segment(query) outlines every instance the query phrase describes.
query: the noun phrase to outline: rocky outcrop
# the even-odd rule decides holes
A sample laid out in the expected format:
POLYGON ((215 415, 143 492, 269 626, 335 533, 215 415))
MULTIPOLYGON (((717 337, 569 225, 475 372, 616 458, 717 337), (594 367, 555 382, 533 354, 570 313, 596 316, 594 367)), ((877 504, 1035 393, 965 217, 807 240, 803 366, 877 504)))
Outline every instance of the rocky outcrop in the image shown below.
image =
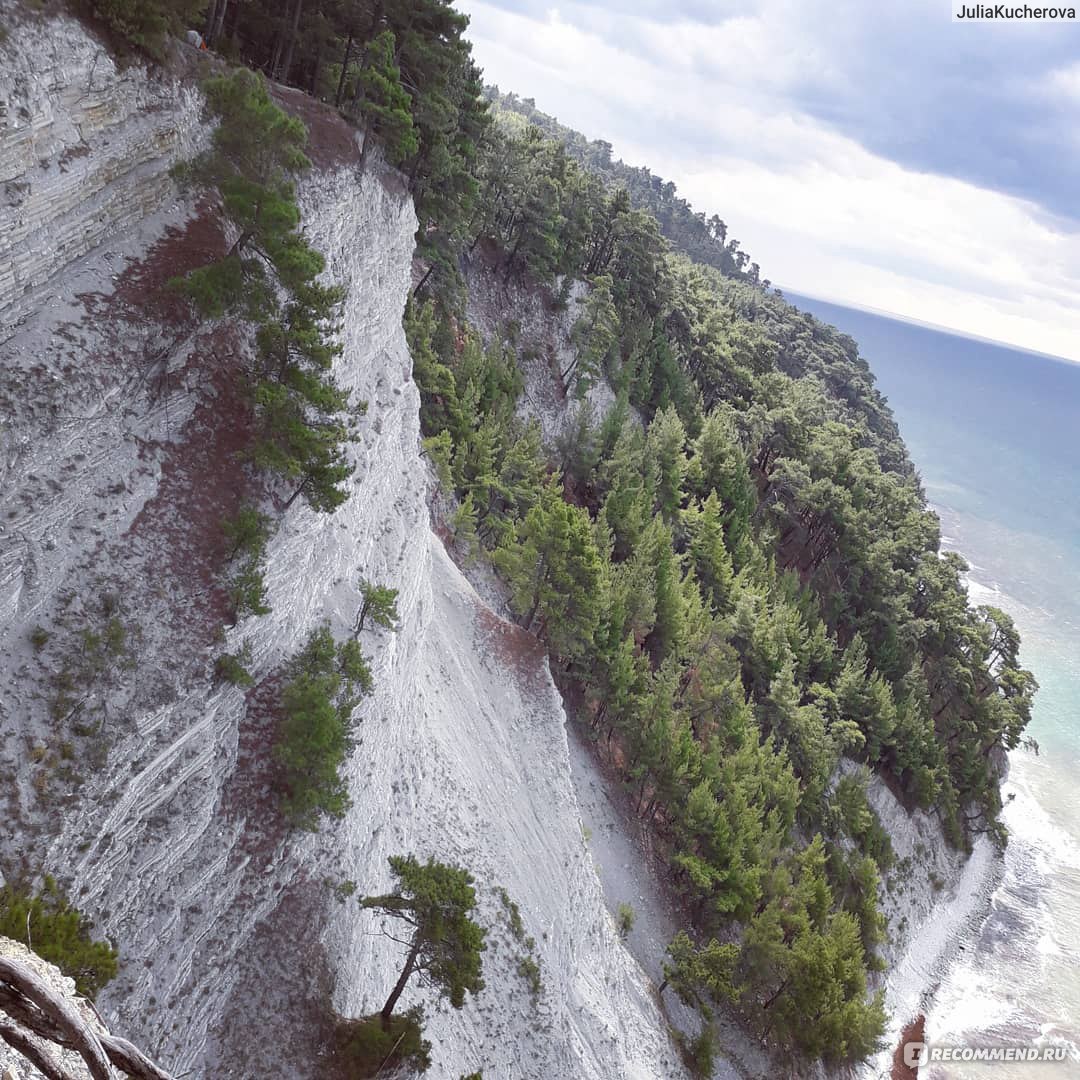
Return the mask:
POLYGON ((24 16, 27 20, 0 49, 4 71, 0 96, 0 306, 7 328, 48 297, 47 284, 77 258, 94 249, 116 231, 136 225, 174 193, 167 171, 174 161, 190 153, 199 138, 198 96, 192 87, 164 74, 151 74, 137 65, 120 70, 103 45, 87 34, 75 20, 59 18, 44 22, 24 16), (35 45, 27 50, 22 43, 32 38, 35 45))
POLYGON ((870 1080, 888 1073, 902 1031, 924 1011, 958 950, 973 938, 990 908, 992 895, 1004 871, 1001 855, 987 835, 976 836, 969 856, 949 845, 937 816, 918 809, 907 810, 880 776, 872 776, 867 787, 868 801, 889 837, 895 859, 881 890, 880 909, 887 920, 887 939, 879 950, 887 966, 883 982, 889 1019, 881 1052, 860 1067, 857 1074, 870 1080))

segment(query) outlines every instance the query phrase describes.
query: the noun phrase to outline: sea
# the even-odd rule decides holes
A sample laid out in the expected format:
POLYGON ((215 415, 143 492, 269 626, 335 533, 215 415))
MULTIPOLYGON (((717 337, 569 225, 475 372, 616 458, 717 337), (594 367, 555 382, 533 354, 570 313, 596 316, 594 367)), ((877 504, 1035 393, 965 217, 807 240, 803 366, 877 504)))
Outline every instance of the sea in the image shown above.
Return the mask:
POLYGON ((884 316, 785 292, 786 299, 856 339, 895 415, 929 500, 941 520, 943 547, 960 552, 969 564, 968 586, 971 603, 990 603, 1010 612, 1022 634, 1021 658, 1040 684, 1029 734, 1039 745, 1011 753, 1003 817, 1010 832, 1003 874, 984 925, 944 975, 927 1010, 927 1040, 956 1048, 1012 1044, 1022 1048, 1063 1047, 1066 1061, 967 1061, 920 1070, 920 1075, 978 1080, 1055 1080, 1080 1077, 1080 365, 884 316))

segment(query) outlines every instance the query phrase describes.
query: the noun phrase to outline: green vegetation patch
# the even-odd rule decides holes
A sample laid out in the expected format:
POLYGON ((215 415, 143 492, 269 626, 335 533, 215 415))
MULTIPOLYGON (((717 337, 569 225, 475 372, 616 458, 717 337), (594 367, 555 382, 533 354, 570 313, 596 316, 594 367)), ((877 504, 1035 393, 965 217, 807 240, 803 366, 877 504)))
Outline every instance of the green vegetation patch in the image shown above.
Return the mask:
POLYGON ((0 935, 22 942, 44 959, 54 964, 75 981, 77 991, 91 1000, 117 974, 118 964, 116 952, 109 943, 92 937, 93 922, 70 903, 53 878, 46 875, 41 889, 36 893, 24 887, 9 884, 0 889, 0 935))
POLYGON ((425 1072, 431 1065, 431 1044, 423 1038, 423 1012, 418 1006, 383 1022, 378 1014, 356 1020, 340 1020, 338 1024, 338 1058, 344 1075, 351 1080, 363 1080, 381 1075, 392 1075, 397 1068, 405 1068, 418 1072, 425 1072))
POLYGON ((283 769, 284 789, 280 803, 285 816, 294 826, 315 831, 322 815, 340 819, 352 804, 341 769, 352 743, 353 712, 362 697, 372 689, 371 671, 355 639, 337 645, 327 624, 313 632, 304 649, 291 661, 280 697, 281 716, 272 753, 283 769))

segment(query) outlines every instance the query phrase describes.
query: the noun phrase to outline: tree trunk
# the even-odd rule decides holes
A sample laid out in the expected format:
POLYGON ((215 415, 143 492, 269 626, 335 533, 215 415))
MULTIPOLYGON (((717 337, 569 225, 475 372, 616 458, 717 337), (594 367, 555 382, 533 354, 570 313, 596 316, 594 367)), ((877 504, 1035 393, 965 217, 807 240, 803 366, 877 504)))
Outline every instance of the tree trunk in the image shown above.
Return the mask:
POLYGON ((388 1026, 393 1010, 415 968, 420 946, 417 941, 413 946, 400 976, 384 1006, 380 1013, 381 1023, 384 1029, 388 1026))
POLYGON ((340 108, 342 98, 344 90, 351 49, 353 41, 353 33, 350 28, 342 61, 341 73, 339 79, 334 102, 335 108, 340 108))
POLYGON ((784 980, 776 991, 760 1006, 763 1011, 769 1009, 786 989, 789 980, 784 980))
POLYGON ((517 255, 524 238, 524 231, 518 237, 510 254, 507 260, 504 277, 504 281, 508 281, 512 272, 517 255))
POLYGON ((527 631, 530 631, 538 611, 540 603, 540 598, 538 594, 534 594, 534 604, 521 624, 522 628, 527 631))
POLYGON ((218 16, 218 12, 223 0, 214 0, 209 8, 204 26, 204 39, 209 47, 213 43, 213 35, 218 16))
POLYGON ((93 1080, 111 1080, 113 1074, 109 1061, 98 1035, 85 1022, 71 1000, 56 994, 37 974, 16 961, 0 957, 0 981, 15 989, 22 998, 44 1012, 65 1042, 82 1057, 93 1080))
POLYGON ((316 51, 313 68, 313 72, 310 87, 310 93, 313 98, 320 100, 318 93, 318 86, 322 70, 324 50, 324 39, 320 36, 316 51))
POLYGON ((305 477, 305 478, 289 498, 285 504, 282 510, 288 510, 297 498, 305 489, 310 481, 310 477, 305 477))
POLYGON ((208 46, 215 46, 221 37, 225 19, 228 8, 228 0, 217 0, 216 9, 216 16, 212 31, 211 39, 208 43, 208 46))
POLYGON ((227 0, 222 0, 222 9, 219 19, 219 36, 223 35, 227 39, 232 40, 238 36, 238 27, 242 6, 238 3, 233 3, 229 8, 227 0))
POLYGON ((210 13, 206 18, 206 32, 204 36, 207 49, 213 49, 221 35, 221 28, 225 26, 225 14, 229 8, 229 0, 215 0, 210 13))
POLYGON ((358 168, 359 173, 361 176, 364 172, 373 135, 370 125, 366 122, 362 125, 363 137, 358 168))
POLYGON ((295 42, 298 35, 298 28, 304 0, 296 0, 284 55, 277 80, 283 83, 287 83, 289 73, 291 68, 295 42))
POLYGON ((413 297, 417 297, 427 282, 433 271, 435 266, 434 262, 432 262, 413 291, 413 297))

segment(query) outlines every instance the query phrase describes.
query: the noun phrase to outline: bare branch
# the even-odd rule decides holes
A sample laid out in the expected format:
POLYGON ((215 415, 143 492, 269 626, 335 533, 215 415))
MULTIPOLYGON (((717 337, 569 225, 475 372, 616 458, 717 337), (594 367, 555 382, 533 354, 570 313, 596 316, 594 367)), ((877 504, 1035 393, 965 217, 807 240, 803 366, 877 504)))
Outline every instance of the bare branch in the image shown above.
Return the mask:
POLYGON ((54 992, 38 975, 27 967, 12 960, 0 956, 0 979, 12 986, 41 1009, 48 1012, 53 1020, 83 1058, 94 1080, 112 1080, 112 1071, 106 1055, 97 1036, 88 1026, 70 1001, 54 992))
POLYGON ((0 1037, 32 1064, 47 1080, 76 1080, 71 1073, 61 1067, 49 1053, 40 1047, 28 1036, 13 1024, 0 1019, 0 1037))
MULTIPOLYGON (((113 1075, 110 1064, 134 1080, 174 1080, 169 1074, 128 1041, 104 1031, 94 1032, 67 999, 56 993, 26 966, 12 960, 0 958, 0 1010, 28 1031, 61 1047, 78 1051, 87 1062, 95 1079, 110 1080, 113 1075), (99 1056, 92 1062, 95 1046, 99 1056)), ((71 1080, 63 1070, 49 1073, 19 1045, 18 1050, 30 1060, 51 1080, 71 1080)), ((13 1045, 8 1037, 9 1031, 33 1048, 19 1029, 0 1020, 0 1036, 13 1045)))

